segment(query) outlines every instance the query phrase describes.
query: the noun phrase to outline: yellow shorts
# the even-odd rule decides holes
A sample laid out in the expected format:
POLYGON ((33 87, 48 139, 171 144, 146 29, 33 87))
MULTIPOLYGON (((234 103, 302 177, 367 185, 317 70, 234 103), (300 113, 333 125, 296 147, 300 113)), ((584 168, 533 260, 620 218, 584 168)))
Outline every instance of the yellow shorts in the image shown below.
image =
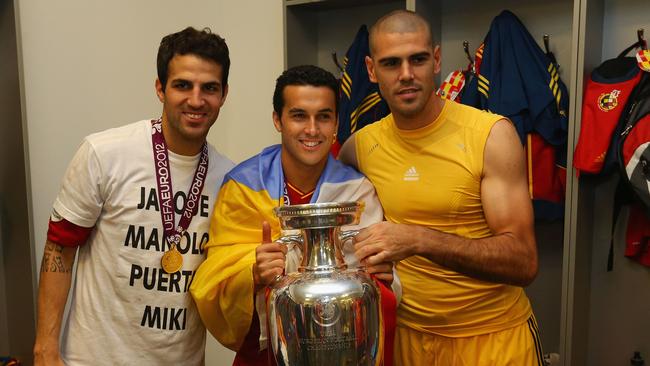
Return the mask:
POLYGON ((498 332, 469 337, 453 338, 423 333, 398 325, 396 329, 394 356, 394 366, 540 366, 544 365, 542 357, 542 349, 537 324, 532 315, 527 322, 515 327, 498 332))

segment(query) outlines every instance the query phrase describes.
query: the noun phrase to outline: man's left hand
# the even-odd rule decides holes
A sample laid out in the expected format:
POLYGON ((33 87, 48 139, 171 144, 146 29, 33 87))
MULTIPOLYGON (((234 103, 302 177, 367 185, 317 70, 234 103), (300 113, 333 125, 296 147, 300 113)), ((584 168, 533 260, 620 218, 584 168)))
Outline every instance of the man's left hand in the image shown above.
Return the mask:
POLYGON ((393 262, 385 262, 375 265, 369 265, 365 267, 366 271, 371 274, 376 278, 384 282, 389 285, 393 282, 394 278, 393 271, 393 262))
POLYGON ((385 269, 385 267, 377 267, 383 264, 396 262, 413 255, 416 253, 416 243, 414 236, 418 227, 408 225, 391 223, 391 222, 384 221, 370 226, 361 230, 354 240, 355 254, 362 264, 368 267, 368 269, 376 267, 385 269))

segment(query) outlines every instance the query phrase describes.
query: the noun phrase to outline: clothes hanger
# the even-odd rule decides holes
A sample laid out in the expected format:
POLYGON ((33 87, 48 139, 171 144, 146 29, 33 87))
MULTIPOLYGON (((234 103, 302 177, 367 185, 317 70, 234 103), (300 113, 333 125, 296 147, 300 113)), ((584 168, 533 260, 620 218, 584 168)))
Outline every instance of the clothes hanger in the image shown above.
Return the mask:
POLYGON ((559 71, 560 65, 559 65, 555 56, 553 52, 550 51, 550 45, 549 47, 550 41, 550 35, 548 34, 544 34, 543 37, 543 42, 545 50, 545 52, 550 61, 555 65, 557 70, 559 71))
POLYGON ((647 42, 644 38, 644 30, 645 29, 641 28, 637 30, 637 36, 638 42, 640 46, 643 50, 647 50, 647 42))
POLYGON ((543 37, 543 41, 546 53, 548 54, 551 53, 549 49, 549 45, 550 35, 548 34, 544 34, 543 37))
POLYGON ((469 62, 468 68, 467 69, 473 74, 475 74, 475 66, 474 61, 469 51, 469 43, 466 39, 464 42, 463 40, 463 49, 466 56, 469 62))
POLYGON ((340 72, 341 74, 345 72, 344 68, 343 68, 339 62, 336 51, 333 51, 331 54, 332 60, 337 68, 340 72))

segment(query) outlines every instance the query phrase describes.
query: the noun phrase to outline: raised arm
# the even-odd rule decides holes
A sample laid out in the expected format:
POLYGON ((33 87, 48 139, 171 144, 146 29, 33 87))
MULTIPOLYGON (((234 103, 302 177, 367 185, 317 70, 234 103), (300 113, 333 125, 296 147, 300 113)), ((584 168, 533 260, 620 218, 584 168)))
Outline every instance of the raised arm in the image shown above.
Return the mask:
POLYGON ((485 147, 483 177, 481 185, 481 199, 487 223, 494 235, 479 239, 469 239, 420 226, 397 224, 383 222, 362 231, 357 237, 356 249, 358 256, 371 264, 390 260, 397 261, 413 255, 419 255, 439 264, 477 279, 520 286, 525 286, 531 283, 535 277, 538 269, 536 245, 534 235, 532 206, 527 186, 523 149, 513 126, 506 120, 500 120, 492 128, 485 147))
POLYGON ((285 262, 287 251, 287 246, 277 242, 272 242, 271 229, 269 222, 263 220, 262 225, 262 240, 261 244, 255 248, 255 256, 256 260, 252 268, 254 286, 256 293, 265 287, 271 285, 278 276, 282 275, 285 269, 285 262))
POLYGON ((63 314, 71 283, 71 276, 77 248, 58 245, 48 240, 46 243, 41 266, 38 296, 37 327, 36 341, 34 347, 34 365, 63 365, 59 351, 59 338, 63 314))

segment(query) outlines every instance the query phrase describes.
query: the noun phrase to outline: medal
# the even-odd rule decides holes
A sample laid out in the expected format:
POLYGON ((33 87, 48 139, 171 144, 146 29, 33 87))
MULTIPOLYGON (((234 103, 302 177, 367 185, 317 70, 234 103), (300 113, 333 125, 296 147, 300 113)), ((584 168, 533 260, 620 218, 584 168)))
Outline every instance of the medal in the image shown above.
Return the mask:
POLYGON ((176 248, 176 244, 172 244, 171 248, 165 252, 161 259, 161 265, 164 271, 169 274, 175 273, 181 269, 183 262, 183 258, 180 252, 176 248))
POLYGON ((160 260, 162 268, 167 274, 177 273, 183 266, 183 257, 177 248, 180 242, 183 233, 187 230, 193 217, 198 209, 198 204, 208 170, 208 146, 204 143, 196 170, 182 210, 182 214, 177 227, 175 229, 175 220, 171 172, 167 147, 162 130, 162 120, 152 120, 152 141, 158 196, 165 240, 170 244, 170 249, 165 252, 160 260))

